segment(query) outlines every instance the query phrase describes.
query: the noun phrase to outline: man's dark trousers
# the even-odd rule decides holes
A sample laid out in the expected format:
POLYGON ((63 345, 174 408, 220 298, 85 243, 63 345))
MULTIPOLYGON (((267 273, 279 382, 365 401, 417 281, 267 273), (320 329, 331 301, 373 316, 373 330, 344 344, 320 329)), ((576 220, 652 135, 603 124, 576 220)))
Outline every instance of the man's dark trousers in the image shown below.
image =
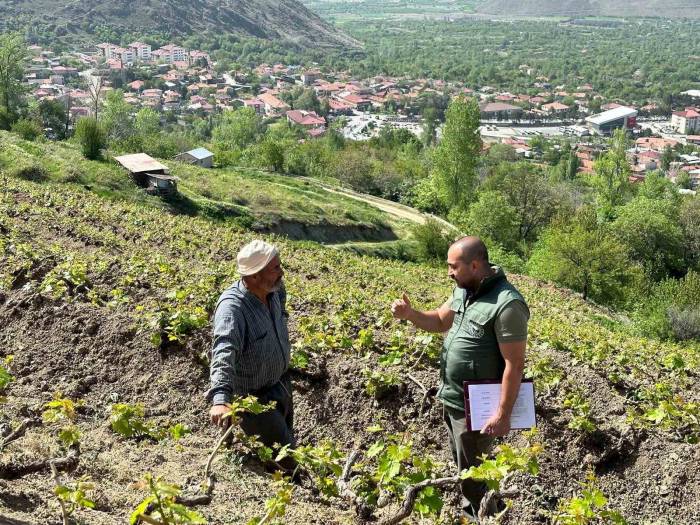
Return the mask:
MULTIPOLYGON (((477 466, 481 463, 480 456, 489 453, 494 442, 494 438, 476 431, 469 431, 464 412, 443 405, 443 417, 449 434, 450 448, 454 459, 460 472, 472 466, 477 466)), ((462 480, 460 485, 462 496, 462 508, 467 509, 470 503, 474 512, 478 512, 481 501, 486 492, 487 488, 483 482, 478 482, 470 479, 462 480)), ((488 509, 492 513, 494 508, 488 509)))
POLYGON ((242 413, 241 427, 247 435, 258 435, 263 443, 268 446, 275 444, 284 445, 289 444, 293 449, 296 445, 293 428, 293 411, 292 388, 291 382, 288 377, 284 376, 279 381, 269 388, 251 392, 262 404, 267 404, 273 401, 277 404, 275 409, 260 414, 242 413))

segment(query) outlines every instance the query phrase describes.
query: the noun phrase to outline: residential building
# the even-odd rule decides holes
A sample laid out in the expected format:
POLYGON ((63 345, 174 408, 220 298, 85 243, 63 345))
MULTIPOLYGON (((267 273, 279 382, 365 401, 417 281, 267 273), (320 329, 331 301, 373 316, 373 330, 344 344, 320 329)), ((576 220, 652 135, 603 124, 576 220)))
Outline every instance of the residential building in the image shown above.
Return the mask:
POLYGON ((290 109, 289 106, 270 92, 265 92, 267 93, 260 94, 257 98, 264 104, 265 108, 265 112, 268 116, 279 115, 290 109))
POLYGON ((682 111, 676 111, 672 113, 671 126, 672 127, 682 134, 691 134, 700 131, 700 109, 689 107, 682 111))
POLYGON ((570 106, 564 104, 556 101, 551 103, 542 105, 541 109, 549 114, 562 113, 566 112, 570 110, 570 106))
POLYGON ((252 107, 256 114, 261 116, 265 114, 265 103, 258 99, 246 99, 241 101, 245 107, 252 107))
POLYGON ((188 62, 188 54, 184 48, 171 44, 164 46, 159 49, 152 52, 152 56, 155 60, 172 64, 175 62, 188 62))
POLYGON ((637 148, 651 150, 659 152, 663 152, 666 147, 675 147, 679 142, 675 140, 671 139, 667 139, 658 137, 642 137, 635 140, 635 145, 637 148))
POLYGON ((519 107, 505 103, 499 102, 484 103, 480 106, 481 116, 484 120, 489 120, 493 119, 498 120, 506 120, 520 117, 522 115, 523 109, 519 107))
POLYGON ((308 70, 301 74, 301 79, 302 83, 306 86, 310 86, 314 84, 315 81, 321 78, 321 74, 320 71, 313 69, 315 70, 308 70))
POLYGON ((140 61, 150 61, 152 57, 152 50, 150 45, 144 43, 138 42, 133 42, 128 46, 133 52, 136 59, 140 61))
POLYGON ((289 123, 301 126, 307 128, 321 128, 325 127, 326 123, 325 119, 312 111, 294 110, 286 111, 286 116, 289 123))
POLYGON ((370 109, 373 103, 370 100, 352 92, 346 91, 338 94, 336 98, 342 102, 360 111, 366 111, 370 109))

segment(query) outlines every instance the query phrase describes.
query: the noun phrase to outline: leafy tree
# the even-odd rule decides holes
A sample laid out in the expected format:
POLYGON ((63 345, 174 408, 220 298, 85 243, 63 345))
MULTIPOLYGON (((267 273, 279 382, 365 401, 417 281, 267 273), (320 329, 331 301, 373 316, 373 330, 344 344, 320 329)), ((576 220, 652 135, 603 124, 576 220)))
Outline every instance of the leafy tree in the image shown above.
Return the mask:
POLYGON ((101 159, 101 150, 106 147, 107 141, 106 133, 99 122, 95 118, 86 117, 78 120, 76 127, 75 135, 78 141, 81 145, 83 155, 87 158, 93 160, 101 159))
POLYGON ((251 148, 254 159, 253 163, 261 168, 275 172, 282 172, 285 164, 284 145, 270 137, 266 137, 263 141, 251 148))
POLYGON ((413 236, 418 244, 417 252, 421 260, 425 261, 440 262, 444 262, 447 256, 447 252, 451 243, 451 239, 444 233, 441 224, 433 219, 428 219, 424 224, 416 225, 413 229, 413 236))
POLYGON ((616 305, 622 304, 626 296, 626 288, 638 278, 638 272, 630 261, 626 247, 601 227, 572 222, 568 224, 550 226, 542 236, 535 246, 533 253, 527 264, 528 273, 536 277, 553 281, 582 293, 584 299, 591 298, 599 302, 616 305))
POLYGON ((517 210, 509 202, 506 196, 497 191, 485 191, 480 193, 477 201, 470 206, 463 223, 456 222, 466 232, 497 243, 507 250, 514 250, 519 239, 517 210))
POLYGON ((317 112, 318 113, 321 109, 321 105, 316 93, 313 89, 304 89, 294 101, 292 106, 296 109, 300 109, 317 112))
POLYGON ((434 153, 434 179, 441 199, 447 208, 466 205, 473 197, 474 189, 476 185, 476 167, 481 150, 482 144, 478 129, 480 120, 480 111, 476 99, 460 97, 452 101, 446 112, 446 120, 441 140, 434 153))
POLYGON ((134 124, 136 132, 144 136, 153 135, 159 133, 160 129, 160 115, 154 110, 150 108, 143 108, 138 111, 135 117, 135 124, 134 124))
POLYGON ((685 259, 692 268, 700 269, 700 201, 696 198, 689 198, 682 202, 679 213, 679 221, 684 237, 683 245, 685 249, 685 259))
POLYGON ((504 162, 514 162, 518 160, 518 156, 514 148, 510 145, 506 144, 498 143, 491 145, 484 159, 487 164, 496 166, 504 162))
POLYGON ((560 181, 572 181, 576 179, 580 162, 574 151, 569 148, 562 155, 556 169, 555 177, 560 181))
POLYGON ((638 192, 638 196, 659 200, 667 200, 671 202, 676 206, 680 206, 681 197, 676 186, 670 180, 666 178, 663 172, 656 170, 647 174, 644 181, 640 186, 638 192))
POLYGON ((678 212, 675 204, 670 201, 653 200, 643 196, 638 197, 619 209, 618 217, 612 224, 612 230, 617 238, 629 248, 631 258, 644 267, 651 280, 658 281, 670 275, 679 275, 684 267, 683 252, 683 232, 678 222, 678 212))
POLYGON ((679 188, 684 189, 691 189, 692 184, 691 179, 689 173, 685 171, 681 171, 676 177, 676 184, 679 188))
POLYGON ((602 215, 607 218, 613 217, 615 207, 623 204, 626 197, 630 190, 629 181, 630 170, 629 163, 626 156, 627 142, 625 131, 616 129, 610 143, 610 150, 600 157, 595 163, 595 176, 593 180, 598 193, 600 210, 602 215))
POLYGON ((214 128, 212 134, 212 138, 215 146, 222 150, 243 149, 254 143, 259 136, 263 133, 264 127, 260 118, 252 108, 240 108, 233 111, 227 111, 222 114, 218 123, 214 128))
POLYGON ((124 99, 122 90, 114 90, 107 93, 105 104, 101 114, 101 122, 108 137, 114 141, 121 141, 131 137, 134 131, 133 120, 131 116, 131 107, 124 99))
POLYGON ((426 147, 433 145, 435 141, 437 126, 438 128, 437 110, 432 106, 425 109, 423 113, 422 141, 426 147))
POLYGON ((663 171, 667 172, 670 168, 670 164, 675 160, 676 156, 675 152, 673 150, 669 144, 664 149, 664 150, 661 156, 661 167, 663 171))
POLYGON ((55 100, 42 100, 39 105, 39 114, 44 128, 50 128, 52 131, 56 139, 61 140, 66 139, 66 123, 69 117, 68 112, 65 105, 59 101, 55 100))
POLYGON ((700 317, 697 313, 700 309, 700 274, 692 270, 681 279, 667 279, 653 286, 650 291, 645 294, 645 300, 640 302, 633 315, 635 325, 644 335, 664 339, 698 339, 700 335, 700 317))
POLYGON ((334 169, 334 174, 336 178, 345 183, 357 191, 374 194, 378 194, 378 188, 373 177, 373 173, 375 168, 373 159, 367 153, 364 147, 358 147, 345 150, 337 154, 337 163, 334 169))
POLYGON ((483 189, 496 189, 506 196, 508 203, 514 208, 517 221, 517 240, 530 241, 535 240, 540 230, 548 225, 557 212, 565 206, 566 202, 545 177, 534 165, 526 162, 506 163, 499 165, 494 175, 485 181, 483 189))
POLYGON ((0 101, 9 115, 14 113, 22 92, 22 83, 24 63, 27 57, 27 51, 26 46, 20 34, 0 34, 0 101))

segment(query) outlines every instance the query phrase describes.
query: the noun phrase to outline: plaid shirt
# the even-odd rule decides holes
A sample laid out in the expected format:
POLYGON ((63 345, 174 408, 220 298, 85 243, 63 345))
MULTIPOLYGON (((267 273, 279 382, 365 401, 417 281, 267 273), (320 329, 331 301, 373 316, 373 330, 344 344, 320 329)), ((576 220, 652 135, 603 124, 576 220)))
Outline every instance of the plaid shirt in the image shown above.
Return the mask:
POLYGON ((211 387, 206 396, 215 404, 229 403, 233 395, 243 395, 274 385, 287 370, 290 358, 290 345, 287 324, 288 315, 286 311, 286 292, 283 285, 279 291, 269 294, 269 309, 240 280, 222 293, 218 301, 214 317, 213 345, 210 372, 211 387))

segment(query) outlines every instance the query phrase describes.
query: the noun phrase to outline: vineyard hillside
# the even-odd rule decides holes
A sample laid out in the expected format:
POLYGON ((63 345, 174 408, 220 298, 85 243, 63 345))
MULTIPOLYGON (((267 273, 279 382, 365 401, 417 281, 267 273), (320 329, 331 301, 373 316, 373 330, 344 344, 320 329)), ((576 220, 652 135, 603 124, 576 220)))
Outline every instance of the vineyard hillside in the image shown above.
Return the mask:
MULTIPOLYGON (((189 213, 146 196, 126 198, 136 188, 90 171, 90 165, 62 160, 60 146, 14 142, 2 135, 0 211, 0 522, 43 525, 63 522, 55 487, 83 488, 95 508, 74 505, 72 523, 122 525, 148 494, 148 483, 139 483, 148 472, 182 488, 181 497, 210 524, 274 523, 274 506, 288 502, 279 523, 302 524, 356 523, 356 509, 339 482, 348 456, 355 449, 362 457, 348 472, 370 513, 380 520, 396 513, 403 498, 400 482, 457 474, 446 451, 441 409, 425 390, 437 385, 437 358, 442 337, 430 337, 392 319, 387 305, 405 290, 420 308, 441 304, 452 290, 444 268, 361 257, 312 243, 252 232, 244 221, 227 221, 212 213, 189 213), (210 316, 220 291, 236 279, 235 254, 243 244, 260 235, 280 247, 285 268, 293 355, 293 377, 299 457, 309 472, 290 485, 277 481, 239 439, 212 459, 215 482, 209 498, 203 492, 205 466, 219 435, 208 423, 208 352, 211 342, 210 316)), ((596 517, 617 510, 632 524, 691 524, 700 521, 700 408, 699 355, 697 344, 680 345, 635 337, 628 332, 624 319, 584 301, 574 293, 526 277, 510 275, 532 307, 526 374, 536 380, 538 428, 536 437, 513 432, 502 441, 524 451, 528 441, 539 443, 538 468, 506 476, 513 504, 503 517, 504 524, 550 523, 553 515, 588 504, 596 517), (599 493, 582 491, 582 484, 593 474, 599 493)), ((456 505, 454 490, 444 489, 440 509, 440 490, 424 491, 408 523, 447 522, 456 505)), ((258 182, 274 202, 277 185, 261 177, 258 182)), ((502 470, 513 464, 501 448, 502 470)))

